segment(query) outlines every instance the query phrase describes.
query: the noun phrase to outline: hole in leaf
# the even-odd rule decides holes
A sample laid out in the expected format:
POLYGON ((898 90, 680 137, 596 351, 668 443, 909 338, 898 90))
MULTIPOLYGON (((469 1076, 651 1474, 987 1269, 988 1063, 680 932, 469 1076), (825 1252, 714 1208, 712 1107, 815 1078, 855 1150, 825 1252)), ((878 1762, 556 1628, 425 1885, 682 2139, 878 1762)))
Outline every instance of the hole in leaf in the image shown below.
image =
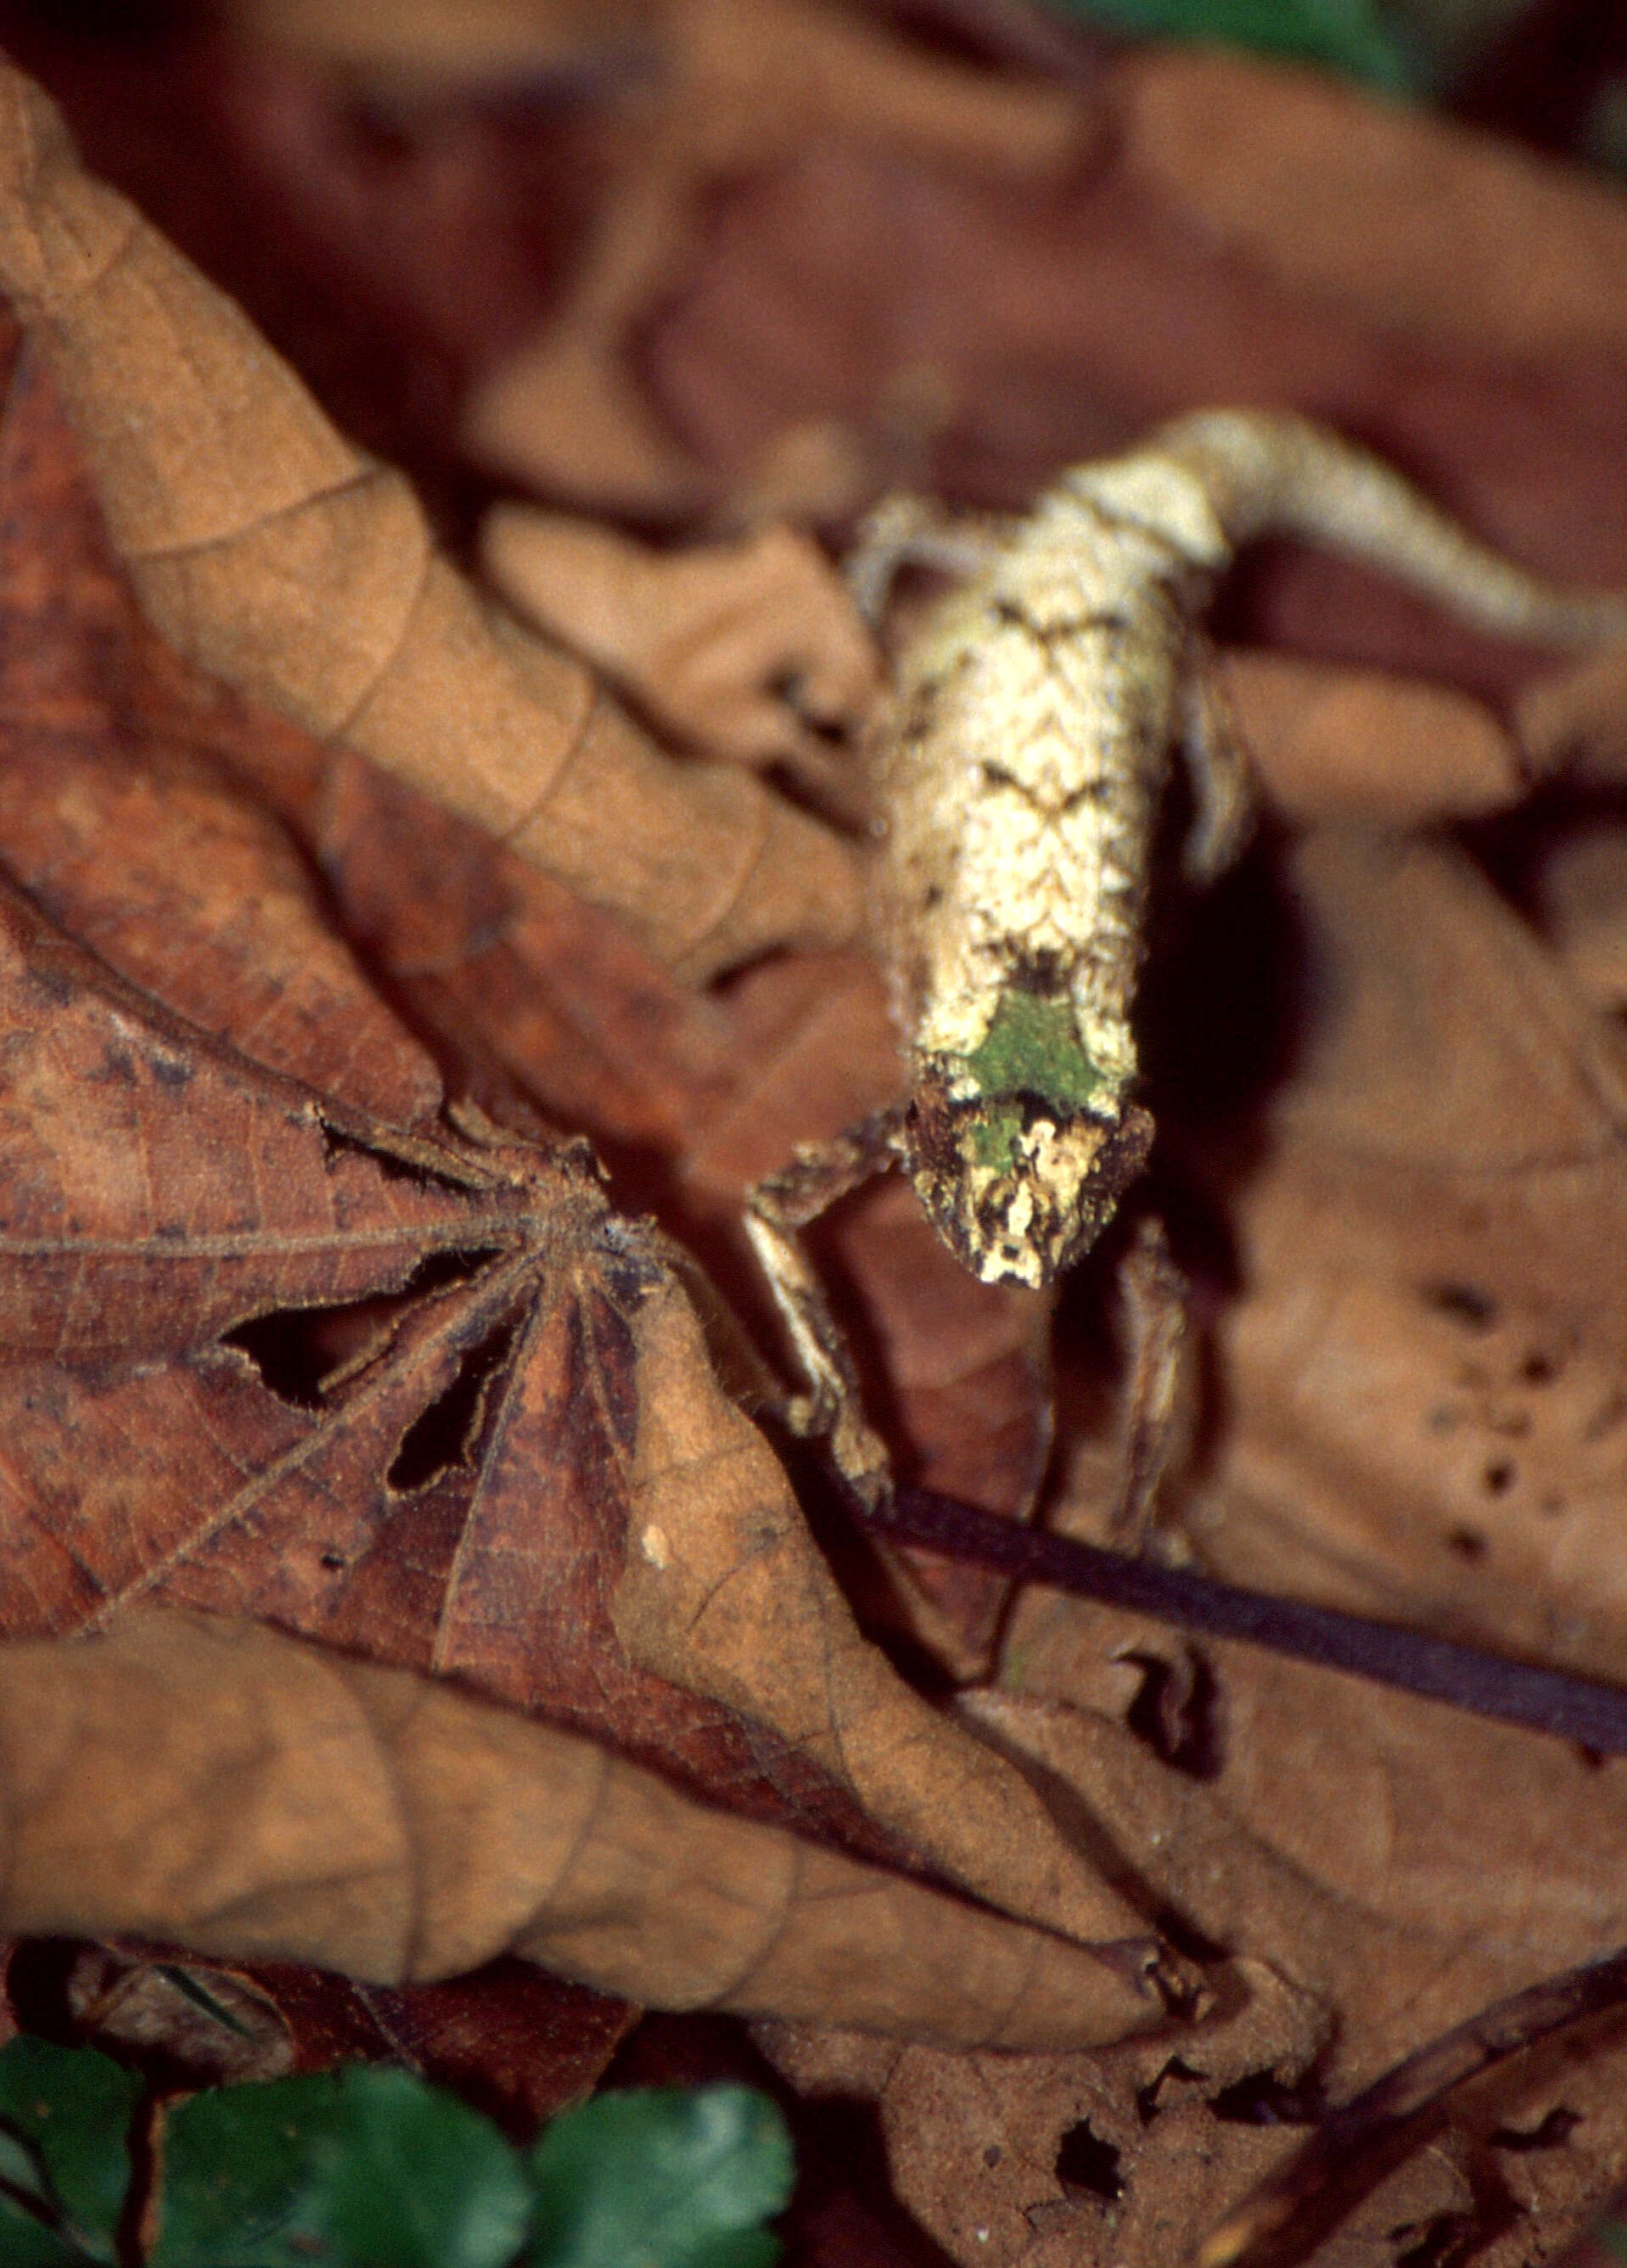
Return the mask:
POLYGON ((239 1349, 254 1366, 266 1388, 281 1401, 299 1408, 316 1409, 323 1406, 322 1382, 343 1358, 339 1350, 343 1323, 355 1311, 343 1308, 281 1310, 255 1318, 223 1334, 223 1344, 239 1349))
POLYGON ((1070 2196, 1088 2195, 1108 2203, 1116 2202, 1124 2194, 1124 2183, 1118 2171, 1121 2150, 1096 2135, 1087 2120, 1080 2120, 1061 2137, 1055 2169, 1057 2180, 1070 2196))
POLYGON ((470 1280, 496 1254, 495 1247, 431 1253, 419 1263, 397 1294, 328 1307, 281 1309, 247 1321, 222 1335, 222 1344, 239 1350, 253 1364, 267 1389, 291 1406, 315 1410, 324 1406, 326 1383, 367 1345, 393 1315, 420 1297, 458 1282, 470 1280))
POLYGON ((1262 2126, 1315 2124, 1320 2121, 1323 2108, 1321 2086, 1308 2078, 1290 2086, 1268 2068, 1245 2074, 1211 2096, 1208 2106, 1216 2117, 1226 2123, 1262 2126))
POLYGON ((1557 2105, 1550 2109, 1534 2128, 1523 2131, 1504 2127, 1494 2131, 1489 2139, 1493 2148, 1520 2154, 1562 2146, 1582 2120, 1582 2115, 1566 2106, 1557 2105))
POLYGON ((1218 1778, 1222 1764, 1218 1685, 1212 1669, 1201 1653, 1188 1647, 1174 1661, 1156 1653, 1131 1651, 1120 1657, 1144 1669, 1144 1680, 1125 1716, 1126 1727, 1171 1768, 1203 1782, 1218 1778))
POLYGON ((1440 1314, 1476 1332, 1487 1330, 1495 1323, 1498 1314, 1498 1303, 1491 1294, 1469 1284, 1447 1282, 1424 1286, 1421 1293, 1425 1303, 1440 1314))
POLYGON ((1482 2240, 1483 2234, 1476 2214, 1447 2211, 1423 2223, 1406 2223, 1389 2232, 1391 2243, 1403 2248, 1395 2254, 1394 2268, 1458 2268, 1482 2240))
POLYGON ((455 1374, 443 1392, 421 1412, 404 1435, 387 1474, 388 1487, 401 1495, 415 1492, 455 1466, 472 1462, 472 1450, 482 1429, 490 1386, 504 1366, 519 1327, 512 1320, 502 1324, 464 1356, 455 1374))
POLYGON ((1180 2056, 1173 2056, 1167 2060, 1152 2080, 1137 2090, 1135 2098, 1138 2119, 1144 2127, 1151 2124, 1162 2107, 1159 2098, 1166 2083, 1171 2081, 1201 2081, 1205 2075, 1190 2066, 1180 2056))
POLYGON ((78 1940, 54 1938, 23 1938, 14 1948, 5 1970, 5 1990, 11 2016, 22 2029, 67 2046, 79 2043, 81 2036, 69 2005, 69 1980, 82 1948, 78 1940))
POLYGON ((1458 1557, 1468 1564, 1476 1564, 1486 1558, 1488 1549, 1487 1539, 1481 1532, 1467 1525, 1461 1525, 1450 1529, 1446 1538, 1447 1548, 1458 1557))

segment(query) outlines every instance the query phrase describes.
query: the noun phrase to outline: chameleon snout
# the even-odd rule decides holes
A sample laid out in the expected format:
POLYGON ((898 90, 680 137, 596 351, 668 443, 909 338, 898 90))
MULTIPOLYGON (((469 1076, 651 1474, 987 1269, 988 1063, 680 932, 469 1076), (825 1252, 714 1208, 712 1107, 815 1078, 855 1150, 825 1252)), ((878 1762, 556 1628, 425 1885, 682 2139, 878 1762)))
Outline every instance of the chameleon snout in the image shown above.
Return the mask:
POLYGON ((960 1101, 925 1088, 918 1092, 905 1128, 907 1171, 931 1219, 960 1263, 982 1281, 1043 1288, 1087 1250, 1110 1219, 1123 1191, 1140 1175, 1151 1142, 1153 1122, 1135 1104, 1113 1111, 1066 1111, 1044 1099, 1020 1094, 960 1101))

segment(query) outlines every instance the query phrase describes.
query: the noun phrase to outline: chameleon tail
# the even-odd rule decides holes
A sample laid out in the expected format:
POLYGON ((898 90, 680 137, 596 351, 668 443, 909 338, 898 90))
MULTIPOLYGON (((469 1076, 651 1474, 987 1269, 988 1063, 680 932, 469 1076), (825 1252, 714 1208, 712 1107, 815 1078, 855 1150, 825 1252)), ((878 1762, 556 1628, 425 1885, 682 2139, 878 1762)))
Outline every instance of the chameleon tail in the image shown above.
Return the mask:
POLYGON ((1395 469, 1321 425, 1287 413, 1208 409, 1171 422, 1152 437, 1151 450, 1185 467, 1200 482, 1233 547, 1269 534, 1291 534, 1362 560, 1436 600, 1458 616, 1493 635, 1558 647, 1585 648, 1627 637, 1627 592, 1571 590, 1544 582, 1482 543, 1429 503, 1395 469))

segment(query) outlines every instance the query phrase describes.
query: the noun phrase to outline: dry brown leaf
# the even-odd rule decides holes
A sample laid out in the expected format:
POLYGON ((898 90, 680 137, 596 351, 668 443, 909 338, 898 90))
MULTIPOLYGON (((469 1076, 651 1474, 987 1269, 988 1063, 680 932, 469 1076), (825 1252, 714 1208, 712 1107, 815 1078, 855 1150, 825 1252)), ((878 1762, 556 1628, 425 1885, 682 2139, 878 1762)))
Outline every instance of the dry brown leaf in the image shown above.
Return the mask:
POLYGON ((861 2026, 966 2041, 990 2032, 1020 2045, 1089 2035, 1115 1996, 1114 1972, 1095 1955, 757 1823, 704 1809, 600 1748, 474 1701, 445 1686, 303 1646, 254 1624, 142 1613, 96 1644, 14 1643, 0 1650, 5 1875, 0 1923, 28 1933, 160 1933, 217 1954, 302 1960, 388 1984, 469 1970, 504 1949, 646 2002, 818 2015, 836 2001, 861 2026))
MULTIPOLYGON (((13 1444, 7 1613, 12 1632, 107 1624, 142 1596, 255 1612, 391 1660, 434 1668, 635 1748, 769 1813, 876 1841, 851 1800, 864 1787, 895 1831, 922 1825, 941 1865, 1099 1938, 1135 1933, 1140 1922, 1066 1856, 1020 1778, 925 1707, 862 1645, 760 1439, 713 1386, 700 1336, 646 1242, 610 1216, 582 1159, 394 1130, 293 1080, 333 1032, 276 1012, 325 941, 310 898, 289 897, 287 845, 261 816, 238 864, 184 897, 155 869, 121 890, 129 800, 149 763, 142 741, 86 729, 70 800, 71 858, 63 856, 60 778, 45 758, 18 766, 8 823, 65 920, 97 922, 101 943, 157 985, 170 964, 141 954, 160 919, 176 964, 185 924, 270 921, 269 950, 202 956, 188 975, 195 1012, 280 1064, 276 1072, 188 1028, 18 907, 14 1057, 32 1049, 34 1158, 18 1219, 40 1287, 24 1351, 50 1359, 4 1374, 13 1444), (762 1573, 769 1530, 781 1532, 785 1643, 740 1659, 741 1609, 722 1596, 684 1638, 716 1700, 693 1700, 629 1660, 617 1638, 629 1535, 637 1543, 647 1652, 672 1646, 670 1595, 706 1555, 741 1555, 762 1573), (113 1030, 136 1086, 91 1086, 107 1123, 74 1108, 76 1064, 107 1060, 113 1030), (647 1589, 655 1530, 671 1538, 672 1584, 647 1589), (73 1369, 71 1325, 92 1354, 124 1359, 73 1369), (94 1196, 102 1213, 65 1233, 94 1196), (173 1286, 199 1278, 189 1309, 173 1286)), ((196 758, 181 766, 158 752, 165 822, 183 874, 224 836, 234 801, 196 758)), ((1131 1979, 1101 1968, 1104 2023, 1145 2021, 1148 2009, 1131 1979)), ((434 1084, 402 1034, 393 1057, 424 1101, 434 1084)), ((334 954, 359 999, 357 1022, 387 1035, 390 1022, 334 954)))
POLYGON ((1534 881, 1534 910, 1544 933, 1583 997, 1598 1010, 1616 1012, 1627 1006, 1627 832, 1616 819, 1601 819, 1568 829, 1544 850, 1534 881))
POLYGON ((1624 1638, 1616 1516, 1620 1496, 1623 1307, 1619 1267, 1627 1060, 1618 1038, 1469 862, 1440 849, 1371 836, 1312 836, 1294 862, 1295 903, 1314 972, 1312 1020, 1293 1077, 1273 1108, 1262 1152, 1231 1201, 1246 1292, 1225 1315, 1219 1340, 1233 1418, 1194 1534, 1214 1563, 1246 1580, 1266 1572, 1317 1595, 1479 1633, 1487 1642, 1620 1675, 1624 1638))
POLYGON ((1171 46, 1134 61, 1125 75, 1132 170, 1175 210, 1220 241, 1266 263, 1299 290, 1353 303, 1371 319, 1514 361, 1536 354, 1620 355, 1627 346, 1618 280, 1627 256, 1627 209, 1615 188, 1470 130, 1362 95, 1308 68, 1171 46))
POLYGON ((786 526, 772 526, 733 541, 662 554, 597 524, 506 504, 488 513, 482 530, 482 559, 494 583, 521 615, 590 660, 670 735, 706 755, 760 769, 782 762, 813 786, 857 804, 854 742, 880 687, 880 659, 848 593, 817 544, 786 526), (850 742, 845 767, 830 743, 838 732, 850 742))
MULTIPOLYGON (((10 1260, 4 1302, 10 1442, 4 1618, 11 1633, 105 1625, 144 1597, 242 1611, 446 1675, 598 1733, 781 1809, 858 1827, 843 1791, 967 1885, 1091 1941, 1135 1936, 1137 1918, 1065 1853, 1020 1778, 919 1701, 860 1638, 762 1440, 713 1383, 699 1325, 645 1239, 609 1214, 586 1160, 395 1135, 193 1034, 50 931, 20 898, 11 911, 10 1260), (417 1299, 371 1312, 364 1303, 415 1288, 417 1299), (712 1698, 698 1709, 655 1678, 712 1698)), ((1103 2024, 1145 2021, 1137 1984, 1102 1969, 1103 2024)))
POLYGON ((1233 652, 1218 659, 1217 675, 1263 794, 1276 811, 1292 824, 1362 824, 1397 828, 1492 814, 1520 801, 1529 784, 1516 742, 1484 704, 1445 687, 1367 672, 1333 668, 1276 653, 1233 652))
POLYGON ((640 321, 673 292, 687 266, 707 195, 720 181, 762 171, 833 130, 1009 180, 1056 180, 1088 140, 1095 126, 1071 89, 978 70, 944 55, 925 55, 859 14, 818 0, 670 0, 647 13, 661 65, 655 94, 634 109, 627 157, 565 307, 539 339, 491 372, 472 393, 463 419, 465 443, 479 462, 534 488, 644 514, 690 513, 707 499, 705 474, 651 410, 626 364, 627 348, 640 321))
POLYGON ((114 193, 82 173, 58 115, 30 82, 7 66, 0 123, 0 280, 49 357, 88 449, 113 541, 150 615, 180 652, 239 689, 403 775, 629 921, 673 965, 700 977, 777 943, 842 941, 856 926, 858 890, 850 858, 835 838, 737 772, 675 768, 595 689, 583 667, 490 613, 432 546, 423 514, 406 482, 345 444, 243 318, 114 193))

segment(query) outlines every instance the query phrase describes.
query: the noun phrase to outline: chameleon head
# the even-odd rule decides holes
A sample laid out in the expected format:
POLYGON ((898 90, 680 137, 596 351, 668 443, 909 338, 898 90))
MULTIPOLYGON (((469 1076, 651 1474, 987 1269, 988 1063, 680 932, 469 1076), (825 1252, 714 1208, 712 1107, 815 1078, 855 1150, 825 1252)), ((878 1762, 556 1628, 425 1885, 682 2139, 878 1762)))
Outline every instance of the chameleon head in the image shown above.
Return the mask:
POLYGON ((905 1129, 906 1167, 928 1215, 963 1266, 983 1281, 1043 1288, 1089 1247, 1110 1219, 1121 1197, 1143 1169, 1154 1131, 1151 1116, 1133 1103, 1102 1110, 1071 1109, 1030 1093, 955 1099, 940 1081, 926 1079, 918 1085, 905 1129))

